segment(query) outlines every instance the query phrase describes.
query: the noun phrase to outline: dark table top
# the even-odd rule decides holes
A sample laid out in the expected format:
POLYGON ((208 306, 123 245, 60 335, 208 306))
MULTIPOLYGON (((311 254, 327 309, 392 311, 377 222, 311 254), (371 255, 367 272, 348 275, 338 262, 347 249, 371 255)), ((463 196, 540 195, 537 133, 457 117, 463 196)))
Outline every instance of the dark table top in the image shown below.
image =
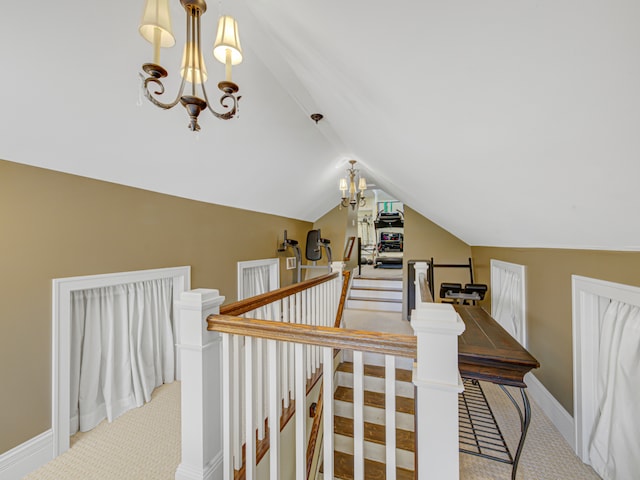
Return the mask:
POLYGON ((539 367, 538 361, 483 309, 477 306, 453 305, 464 322, 466 327, 464 332, 459 338, 459 369, 462 377, 487 381, 495 383, 520 387, 526 387, 523 376, 531 370, 539 367))

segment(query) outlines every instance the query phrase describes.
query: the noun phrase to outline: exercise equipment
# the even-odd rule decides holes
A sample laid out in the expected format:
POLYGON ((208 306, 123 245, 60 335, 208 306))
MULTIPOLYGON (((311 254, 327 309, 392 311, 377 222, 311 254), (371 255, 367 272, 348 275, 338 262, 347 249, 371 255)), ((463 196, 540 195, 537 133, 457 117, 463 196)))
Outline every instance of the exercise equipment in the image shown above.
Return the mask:
POLYGON ((403 232, 404 220, 401 211, 390 212, 380 211, 374 223, 377 236, 376 255, 374 264, 374 268, 392 268, 401 269, 403 264, 403 232))
POLYGON ((287 237, 287 230, 284 231, 284 238, 283 242, 278 249, 279 252, 283 252, 290 248, 293 250, 296 261, 296 283, 301 282, 301 269, 311 269, 315 268, 331 270, 332 256, 329 239, 322 238, 320 229, 316 229, 308 231, 305 248, 305 256, 306 260, 311 261, 312 265, 302 265, 302 256, 298 241, 287 237), (323 248, 326 253, 328 262, 327 266, 319 266, 315 263, 322 259, 322 252, 323 248))
POLYGON ((464 305, 468 305, 470 300, 475 306, 475 302, 483 300, 488 289, 486 284, 480 284, 474 283, 472 259, 468 257, 468 263, 460 264, 435 264, 433 257, 428 262, 428 267, 427 274, 432 297, 435 298, 434 291, 434 269, 439 268, 469 269, 469 273, 470 283, 465 284, 464 287, 459 283, 453 283, 443 282, 440 286, 439 297, 449 301, 449 303, 459 303, 464 305))

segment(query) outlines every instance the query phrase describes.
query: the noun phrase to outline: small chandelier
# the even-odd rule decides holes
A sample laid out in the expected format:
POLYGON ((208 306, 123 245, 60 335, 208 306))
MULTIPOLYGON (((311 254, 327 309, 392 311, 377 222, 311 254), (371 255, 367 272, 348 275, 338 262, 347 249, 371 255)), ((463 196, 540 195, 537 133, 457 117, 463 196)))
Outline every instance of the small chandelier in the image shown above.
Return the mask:
POLYGON ((186 39, 180 72, 182 79, 177 96, 171 103, 162 103, 154 95, 162 95, 165 90, 161 79, 169 74, 160 64, 160 47, 172 47, 176 43, 172 31, 168 0, 146 0, 143 16, 139 29, 140 34, 153 45, 153 63, 146 63, 141 67, 148 76, 144 80, 144 93, 147 99, 162 109, 170 109, 179 103, 183 105, 190 117, 189 130, 199 131, 198 116, 202 110, 207 109, 217 118, 227 120, 233 118, 238 110, 238 102, 241 97, 236 95, 239 89, 238 85, 231 81, 231 66, 242 62, 242 53, 236 20, 228 15, 219 17, 217 34, 213 49, 213 56, 225 65, 226 79, 218 83, 218 87, 223 93, 220 99, 220 103, 226 111, 218 113, 211 106, 204 85, 207 78, 207 72, 201 48, 201 33, 200 20, 207 8, 205 0, 179 0, 186 11, 186 39), (187 81, 191 85, 189 94, 183 95, 187 81), (158 87, 152 92, 148 89, 151 82, 158 87))
POLYGON ((354 210, 357 204, 362 208, 366 203, 364 193, 367 187, 366 180, 364 177, 359 177, 357 185, 359 186, 356 190, 356 175, 358 175, 358 171, 354 166, 357 160, 348 160, 351 165, 347 170, 348 177, 340 179, 340 185, 339 187, 342 193, 341 204, 344 208, 350 205, 354 210), (349 191, 348 196, 347 195, 347 190, 349 191))

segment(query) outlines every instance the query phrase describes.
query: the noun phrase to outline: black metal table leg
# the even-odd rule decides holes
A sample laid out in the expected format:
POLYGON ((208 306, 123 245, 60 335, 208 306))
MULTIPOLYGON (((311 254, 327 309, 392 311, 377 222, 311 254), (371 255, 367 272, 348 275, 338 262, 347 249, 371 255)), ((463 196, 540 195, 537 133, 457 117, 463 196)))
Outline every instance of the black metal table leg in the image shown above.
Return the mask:
POLYGON ((525 388, 520 388, 523 405, 523 409, 521 409, 518 403, 512 395, 506 388, 504 385, 500 385, 501 388, 512 402, 519 414, 521 425, 521 434, 517 449, 514 456, 511 479, 515 480, 519 460, 521 455, 528 430, 531 420, 531 412, 530 403, 525 388))

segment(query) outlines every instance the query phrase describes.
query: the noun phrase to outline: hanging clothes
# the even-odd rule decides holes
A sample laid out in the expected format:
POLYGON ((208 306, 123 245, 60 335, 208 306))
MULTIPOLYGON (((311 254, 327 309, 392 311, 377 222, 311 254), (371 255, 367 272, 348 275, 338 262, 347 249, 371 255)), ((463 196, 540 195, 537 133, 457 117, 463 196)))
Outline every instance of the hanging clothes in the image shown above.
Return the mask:
POLYGON ((71 292, 71 366, 70 433, 90 430, 106 418, 110 422, 125 412, 150 401, 153 390, 158 386, 175 380, 174 336, 172 319, 173 279, 167 278, 71 292))
POLYGON ((594 425, 589 448, 591 466, 605 480, 637 480, 640 470, 640 309, 618 301, 612 301, 605 312, 601 330, 597 379, 598 413, 594 425))

